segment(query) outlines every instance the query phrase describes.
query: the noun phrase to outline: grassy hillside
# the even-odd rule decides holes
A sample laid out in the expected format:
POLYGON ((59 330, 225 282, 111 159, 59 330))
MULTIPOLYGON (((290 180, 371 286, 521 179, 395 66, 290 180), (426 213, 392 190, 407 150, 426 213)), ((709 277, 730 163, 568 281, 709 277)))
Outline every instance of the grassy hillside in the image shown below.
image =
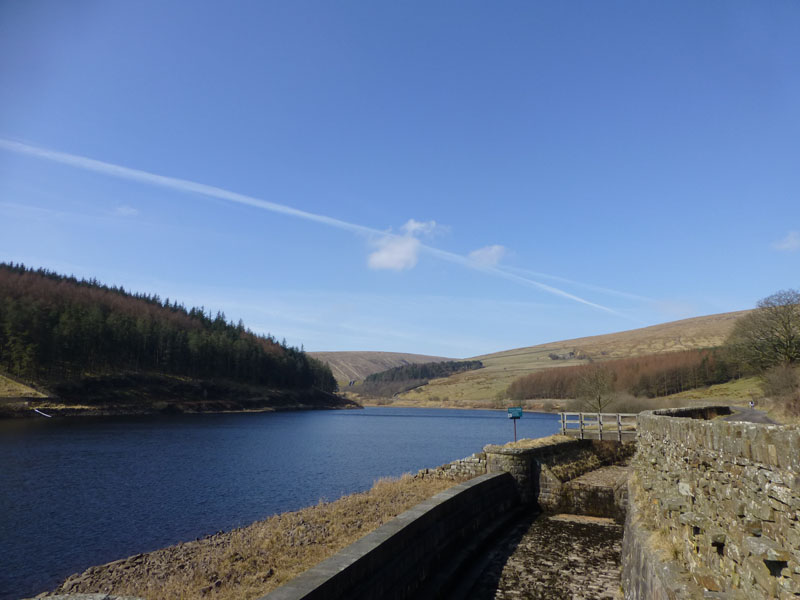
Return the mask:
POLYGON ((342 352, 308 352, 309 355, 318 360, 328 364, 341 389, 346 388, 351 380, 363 380, 369 375, 397 367, 408 365, 453 360, 449 358, 415 354, 384 352, 356 351, 344 351, 342 352))
POLYGON ((0 375, 0 399, 5 398, 44 398, 46 395, 30 387, 2 375, 0 375))
POLYGON ((687 319, 623 332, 555 342, 474 357, 483 362, 485 368, 475 371, 457 374, 451 377, 432 381, 427 385, 400 395, 395 401, 418 405, 489 405, 518 376, 549 368, 585 364, 589 359, 602 360, 717 346, 725 340, 736 319, 749 311, 740 311, 687 319), (552 360, 551 354, 564 356, 564 359, 552 360))

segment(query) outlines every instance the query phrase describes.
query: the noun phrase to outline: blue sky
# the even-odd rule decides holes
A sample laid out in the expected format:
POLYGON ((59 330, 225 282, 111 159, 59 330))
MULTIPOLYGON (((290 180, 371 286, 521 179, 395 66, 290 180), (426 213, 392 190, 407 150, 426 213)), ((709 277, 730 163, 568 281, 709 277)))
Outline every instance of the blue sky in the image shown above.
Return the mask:
POLYGON ((29 2, 0 1, 0 259, 75 274, 203 307, 310 350, 384 350, 461 357, 752 307, 760 297, 800 284, 800 8, 798 2, 334 2, 29 2))

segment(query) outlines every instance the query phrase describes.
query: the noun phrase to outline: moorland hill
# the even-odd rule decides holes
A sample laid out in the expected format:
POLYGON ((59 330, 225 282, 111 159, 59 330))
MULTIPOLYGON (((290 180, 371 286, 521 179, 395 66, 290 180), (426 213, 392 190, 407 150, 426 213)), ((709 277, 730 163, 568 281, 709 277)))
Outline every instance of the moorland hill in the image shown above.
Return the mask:
MULTIPOLYGON (((469 359, 482 361, 484 368, 455 374, 449 377, 432 380, 427 384, 394 397, 393 403, 426 406, 486 406, 504 393, 510 384, 518 377, 546 369, 584 364, 591 362, 721 346, 737 319, 750 311, 738 311, 680 320, 621 332, 553 342, 472 357, 469 359)), ((328 353, 327 361, 338 360, 341 369, 348 368, 348 353, 328 353)), ((362 360, 369 358, 370 353, 358 353, 362 360)))
POLYGON ((309 355, 327 364, 342 389, 346 388, 350 381, 361 380, 372 374, 398 367, 410 365, 454 360, 449 358, 417 354, 371 351, 356 351, 326 352, 308 352, 309 355))

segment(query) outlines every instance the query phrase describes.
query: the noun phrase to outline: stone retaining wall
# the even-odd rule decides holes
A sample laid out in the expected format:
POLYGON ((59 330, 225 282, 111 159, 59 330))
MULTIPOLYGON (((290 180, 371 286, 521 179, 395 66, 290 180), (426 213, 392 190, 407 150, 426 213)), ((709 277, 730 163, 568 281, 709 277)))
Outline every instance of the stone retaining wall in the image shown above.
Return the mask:
POLYGON ((518 498, 513 480, 507 473, 487 474, 457 485, 420 504, 264 597, 260 600, 309 600, 370 599, 377 598, 394 600, 435 598, 440 596, 453 579, 457 569, 495 530, 517 515, 518 498))
POLYGON ((699 411, 679 409, 641 413, 638 422, 638 450, 633 462, 634 474, 629 481, 629 504, 623 552, 623 583, 627 598, 788 598, 800 599, 800 428, 703 419, 726 412, 726 407, 710 407, 699 411))
POLYGON ((427 469, 423 469, 418 472, 417 476, 423 478, 430 477, 456 480, 466 478, 472 478, 486 473, 486 456, 485 452, 480 452, 438 467, 427 469))
POLYGON ((536 503, 543 511, 554 512, 561 510, 565 497, 565 483, 604 465, 620 463, 633 451, 633 443, 621 444, 617 442, 605 441, 573 439, 533 448, 500 446, 488 446, 484 448, 486 454, 487 472, 496 472, 503 471, 511 473, 516 482, 523 503, 536 503))
POLYGON ((633 446, 587 440, 565 440, 560 436, 553 441, 546 440, 539 447, 488 446, 481 452, 435 468, 418 471, 417 477, 455 478, 475 477, 469 481, 457 485, 412 509, 266 596, 261 600, 281 600, 359 598, 434 598, 449 584, 456 570, 498 529, 517 516, 522 508, 539 507, 554 511, 561 507, 564 483, 602 465, 617 462, 633 446))

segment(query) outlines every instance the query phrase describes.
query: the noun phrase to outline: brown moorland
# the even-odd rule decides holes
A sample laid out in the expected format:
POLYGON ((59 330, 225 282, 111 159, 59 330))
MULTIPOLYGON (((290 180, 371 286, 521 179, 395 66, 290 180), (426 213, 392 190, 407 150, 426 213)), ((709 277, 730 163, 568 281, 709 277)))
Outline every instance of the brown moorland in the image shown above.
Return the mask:
MULTIPOLYGON (((473 357, 470 359, 483 361, 484 368, 432 381, 427 385, 397 396, 392 401, 394 405, 497 408, 506 404, 502 398, 508 386, 519 376, 550 368, 586 364, 590 359, 597 361, 719 346, 724 342, 736 320, 750 311, 739 311, 686 319, 622 332, 554 342, 473 357), (559 356, 555 361, 550 355, 559 356)), ((549 405, 545 403, 534 408, 547 410, 549 405)), ((558 402, 552 408, 559 409, 558 402)))

